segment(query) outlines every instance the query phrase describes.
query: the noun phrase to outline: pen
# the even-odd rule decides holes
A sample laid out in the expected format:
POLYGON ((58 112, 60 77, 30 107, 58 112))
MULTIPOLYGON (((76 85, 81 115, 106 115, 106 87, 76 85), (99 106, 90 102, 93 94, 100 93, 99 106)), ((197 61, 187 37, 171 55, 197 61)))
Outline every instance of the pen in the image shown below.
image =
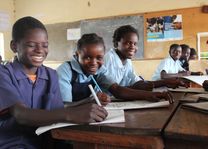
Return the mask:
POLYGON ((93 88, 91 84, 88 85, 88 86, 92 94, 95 99, 96 103, 100 106, 102 106, 93 88))
POLYGON ((90 76, 93 81, 100 92, 102 92, 101 88, 99 86, 93 76, 92 75, 90 76))

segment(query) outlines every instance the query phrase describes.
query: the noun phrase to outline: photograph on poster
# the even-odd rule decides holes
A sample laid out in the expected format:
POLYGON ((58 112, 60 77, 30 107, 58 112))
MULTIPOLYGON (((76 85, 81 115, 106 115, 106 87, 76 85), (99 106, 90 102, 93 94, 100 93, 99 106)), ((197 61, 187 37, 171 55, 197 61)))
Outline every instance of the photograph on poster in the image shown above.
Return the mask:
POLYGON ((163 41, 178 40, 182 40, 183 38, 182 21, 182 15, 181 15, 177 14, 179 15, 161 16, 151 18, 147 18, 146 23, 147 36, 147 40, 148 42, 163 41))

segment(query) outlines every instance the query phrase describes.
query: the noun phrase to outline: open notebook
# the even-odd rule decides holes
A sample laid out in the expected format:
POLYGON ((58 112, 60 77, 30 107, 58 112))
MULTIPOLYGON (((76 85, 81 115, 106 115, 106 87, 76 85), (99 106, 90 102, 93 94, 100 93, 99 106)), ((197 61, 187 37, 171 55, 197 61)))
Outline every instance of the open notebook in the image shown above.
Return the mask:
MULTIPOLYGON (((92 124, 98 124, 113 123, 118 123, 125 122, 125 120, 124 111, 122 110, 107 110, 108 114, 107 118, 104 121, 95 123, 89 123, 92 124)), ((42 134, 43 133, 52 129, 64 127, 69 126, 77 125, 79 124, 71 123, 58 123, 54 124, 40 127, 34 132, 38 135, 42 134)))
MULTIPOLYGON (((108 114, 107 118, 104 121, 96 123, 90 123, 93 124, 99 124, 112 123, 116 123, 125 122, 124 111, 124 109, 135 109, 152 108, 167 107, 169 106, 169 102, 168 101, 152 102, 141 100, 142 101, 137 101, 119 102, 112 102, 108 104, 105 108, 107 110, 108 114)), ((36 130, 36 134, 39 135, 49 130, 62 127, 70 126, 74 125, 78 125, 79 124, 71 123, 58 123, 50 125, 41 127, 40 127, 36 130)))
POLYGON ((185 76, 181 77, 191 81, 196 83, 202 86, 203 82, 206 80, 208 80, 208 75, 198 76, 190 75, 192 76, 185 76))
POLYGON ((153 108, 168 107, 169 105, 169 101, 152 102, 151 102, 143 100, 139 100, 141 101, 135 101, 119 102, 112 102, 110 103, 105 106, 106 109, 121 109, 125 110, 130 109, 138 109, 149 108, 153 108))
POLYGON ((208 94, 196 94, 188 96, 187 96, 183 98, 180 99, 180 101, 187 102, 193 102, 204 101, 208 101, 208 94))
POLYGON ((181 92, 194 93, 208 93, 208 92, 203 89, 205 88, 188 88, 180 87, 175 89, 169 88, 168 89, 169 91, 174 92, 181 92))
POLYGON ((202 112, 208 113, 208 102, 201 102, 199 103, 185 103, 181 106, 184 108, 186 108, 196 110, 202 112))

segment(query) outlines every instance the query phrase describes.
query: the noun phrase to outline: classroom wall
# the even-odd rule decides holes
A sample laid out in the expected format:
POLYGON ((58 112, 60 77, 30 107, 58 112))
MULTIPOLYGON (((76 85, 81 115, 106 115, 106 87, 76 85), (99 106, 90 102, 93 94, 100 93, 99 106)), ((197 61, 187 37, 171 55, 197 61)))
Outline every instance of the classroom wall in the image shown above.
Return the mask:
POLYGON ((83 19, 98 18, 111 16, 124 15, 140 13, 155 11, 168 10, 173 9, 193 7, 200 6, 208 4, 208 0, 181 0, 176 2, 175 0, 36 0, 32 1, 28 0, 15 0, 16 4, 15 6, 16 12, 16 18, 22 17, 26 15, 31 15, 36 17, 42 20, 46 24, 58 23, 63 22, 71 22, 81 20, 83 19))
MULTIPOLYGON (((187 44, 191 47, 197 49, 197 33, 202 32, 208 32, 208 13, 203 13, 201 7, 197 7, 193 8, 190 8, 173 10, 147 13, 144 14, 144 19, 149 18, 161 16, 175 15, 180 14, 182 15, 182 21, 183 39, 181 40, 177 40, 162 42, 147 42, 146 35, 146 27, 144 30, 144 46, 145 48, 144 53, 144 57, 147 58, 163 58, 169 55, 169 49, 170 45, 174 43, 181 44, 187 44)), ((205 49, 201 51, 203 51, 208 49, 205 41, 204 39, 204 43, 201 49, 205 49)))
MULTIPOLYGON (((46 24, 50 24, 66 22, 72 22, 85 19, 98 18, 113 16, 133 14, 156 11, 184 8, 201 6, 207 4, 208 4, 208 0, 181 0, 176 3, 174 0, 156 0, 147 2, 147 0, 130 0, 126 1, 114 0, 81 0, 38 0, 33 1, 25 0, 0 0, 1 4, 0 9, 9 13, 11 20, 11 25, 16 20, 21 17, 30 15, 35 17, 39 19, 46 24)), ((11 39, 11 30, 4 33, 5 37, 5 58, 10 60, 13 56, 12 52, 10 52, 9 43, 11 39)))
MULTIPOLYGON (((0 28, 0 32, 2 32, 4 36, 4 39, 5 55, 4 55, 6 59, 12 58, 10 57, 13 55, 11 49, 10 51, 10 46, 9 46, 11 38, 11 28, 14 21, 14 0, 0 0, 0 13, 5 13, 9 15, 9 19, 8 22, 9 20, 8 28, 1 30, 0 28)), ((0 20, 1 22, 1 17, 0 20)))

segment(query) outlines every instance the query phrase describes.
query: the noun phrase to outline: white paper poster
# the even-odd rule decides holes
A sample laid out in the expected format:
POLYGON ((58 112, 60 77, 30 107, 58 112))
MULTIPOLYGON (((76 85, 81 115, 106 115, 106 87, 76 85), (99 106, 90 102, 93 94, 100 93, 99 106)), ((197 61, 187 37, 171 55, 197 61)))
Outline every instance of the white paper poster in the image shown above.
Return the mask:
POLYGON ((79 28, 75 28, 71 29, 67 29, 67 40, 76 40, 80 39, 81 35, 81 29, 79 28))

